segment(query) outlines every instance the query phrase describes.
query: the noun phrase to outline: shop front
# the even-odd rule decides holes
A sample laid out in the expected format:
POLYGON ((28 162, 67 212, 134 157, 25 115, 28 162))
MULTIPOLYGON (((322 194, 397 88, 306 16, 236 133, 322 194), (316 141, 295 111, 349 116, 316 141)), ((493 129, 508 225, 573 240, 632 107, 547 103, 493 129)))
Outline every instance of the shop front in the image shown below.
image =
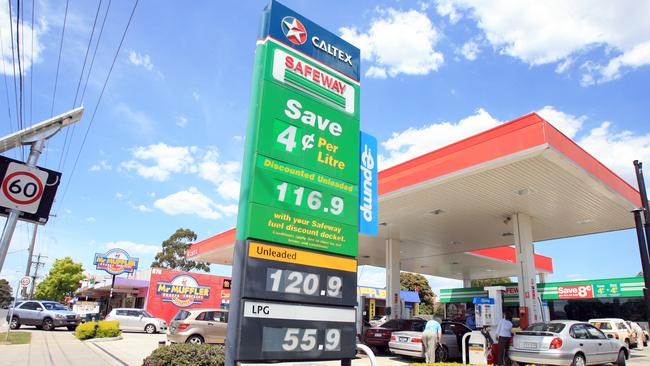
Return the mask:
MULTIPOLYGON (((371 321, 376 320, 388 315, 387 313, 386 298, 386 288, 363 287, 359 286, 357 289, 360 307, 362 308, 363 320, 370 322, 371 321)), ((401 313, 403 318, 409 318, 419 314, 419 303, 421 302, 419 294, 414 291, 407 291, 401 290, 400 295, 401 313)))
MULTIPOLYGON (((579 281, 539 283, 540 307, 548 309, 545 313, 551 320, 564 319, 583 321, 595 318, 618 318, 645 323, 646 315, 643 297, 644 277, 629 277, 625 278, 599 279, 579 281)), ((445 304, 446 317, 453 320, 465 321, 468 314, 473 314, 473 299, 487 297, 487 292, 481 288, 460 288, 458 289, 441 289, 439 301, 445 304)), ((515 314, 519 314, 518 283, 505 284, 505 290, 503 294, 503 310, 510 310, 515 314)))

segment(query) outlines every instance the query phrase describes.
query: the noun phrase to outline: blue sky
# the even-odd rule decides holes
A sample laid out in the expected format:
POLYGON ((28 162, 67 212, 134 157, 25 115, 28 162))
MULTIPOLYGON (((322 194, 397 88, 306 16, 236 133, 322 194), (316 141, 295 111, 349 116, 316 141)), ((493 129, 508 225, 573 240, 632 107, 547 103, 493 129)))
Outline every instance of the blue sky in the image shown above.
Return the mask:
MULTIPOLYGON (((69 254, 91 270, 93 254, 119 245, 141 258, 141 267, 147 267, 163 241, 179 227, 192 228, 201 240, 234 226, 258 20, 266 1, 185 3, 140 1, 98 105, 100 95, 135 2, 112 1, 83 97, 82 93, 108 2, 102 0, 88 58, 84 61, 99 1, 69 0, 67 15, 65 1, 36 1, 34 27, 31 23, 31 3, 25 6, 21 22, 24 86, 24 127, 82 104, 87 108, 82 121, 65 137, 65 131, 52 139, 39 165, 64 172, 50 224, 40 228, 35 252, 47 255, 49 261, 69 254), (82 89, 74 101, 83 67, 82 89), (89 136, 80 150, 86 130, 89 136)), ((596 2, 592 1, 491 1, 449 0, 439 1, 321 2, 288 0, 283 3, 349 40, 362 49, 361 123, 364 130, 378 137, 383 168, 448 144, 535 110, 628 181, 633 182, 632 160, 639 159, 650 164, 650 128, 646 117, 650 80, 650 3, 643 1, 596 2)), ((556 271, 549 279, 562 280, 636 275, 640 267, 634 231, 628 231, 540 243, 537 252, 554 258, 556 271)), ((16 107, 8 9, 0 9, 0 37, 3 47, 0 89, 0 110, 10 122, 0 125, 0 136, 17 130, 16 107)), ((1 275, 14 280, 24 273, 29 229, 20 224, 1 275)), ((368 267, 361 274, 361 284, 383 286, 382 272, 368 267)), ((458 281, 433 279, 434 288, 459 285, 458 281)), ((213 273, 229 274, 228 268, 213 266, 213 273)), ((6 153, 10 158, 22 157, 18 149, 6 153)), ((16 2, 12 4, 15 34, 16 2)))

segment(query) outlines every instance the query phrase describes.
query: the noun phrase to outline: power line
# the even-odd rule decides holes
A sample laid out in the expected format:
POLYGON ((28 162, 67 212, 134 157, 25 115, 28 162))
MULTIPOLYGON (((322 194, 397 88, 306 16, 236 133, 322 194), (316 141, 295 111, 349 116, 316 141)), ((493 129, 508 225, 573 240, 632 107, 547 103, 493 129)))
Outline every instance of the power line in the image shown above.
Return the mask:
POLYGON ((94 65, 95 57, 97 53, 102 36, 104 28, 110 8, 112 1, 113 0, 109 0, 105 14, 102 23, 93 55, 91 61, 89 69, 81 96, 80 103, 83 103, 84 98, 87 86, 88 86, 90 76, 94 65))
POLYGON ((30 127, 33 123, 33 113, 32 115, 33 107, 32 109, 33 103, 33 85, 34 63, 33 47, 34 43, 34 22, 35 4, 34 0, 32 0, 31 15, 31 40, 30 63, 30 111, 29 115, 30 127))
POLYGON ((59 72, 60 68, 60 62, 62 53, 62 49, 64 38, 65 31, 67 20, 69 0, 66 0, 66 5, 63 25, 61 39, 59 52, 57 64, 57 69, 56 73, 55 80, 53 95, 51 109, 51 113, 50 117, 54 116, 54 108, 57 88, 59 72))
POLYGON ((16 31, 16 50, 18 63, 19 77, 19 109, 18 113, 21 129, 24 125, 23 116, 23 77, 21 57, 21 47, 20 49, 21 41, 20 36, 21 26, 20 22, 21 10, 21 6, 20 0, 17 0, 16 31))
MULTIPOLYGON (((14 89, 16 118, 18 127, 18 131, 22 129, 22 124, 18 116, 19 112, 18 111, 18 97, 16 81, 16 62, 14 46, 13 35, 14 35, 13 28, 13 15, 11 5, 11 0, 8 0, 9 18, 10 30, 11 38, 10 36, 11 42, 12 57, 13 79, 14 89)), ((24 162, 24 147, 21 146, 21 157, 24 162)))
MULTIPOLYGON (((88 127, 85 133, 70 174, 63 194, 60 202, 63 202, 64 200, 73 177, 81 154, 93 123, 102 98, 118 56, 131 23, 137 7, 139 0, 136 0, 133 7, 132 11, 124 31, 111 65, 102 88, 90 121, 89 122, 88 127)), ((59 208, 61 207, 62 203, 60 203, 59 208)))
MULTIPOLYGON (((11 110, 9 98, 9 90, 7 80, 7 74, 5 62, 5 57, 4 48, 2 40, 2 32, 0 28, 0 50, 2 54, 2 60, 3 72, 5 88, 7 103, 8 114, 9 116, 10 128, 12 128, 11 125, 13 121, 12 115, 11 114, 11 110)), ((19 125, 16 125, 16 130, 18 130, 19 125)))
MULTIPOLYGON (((100 0, 97 9, 90 37, 88 43, 83 65, 82 68, 79 79, 72 108, 76 106, 78 95, 80 89, 84 74, 85 68, 87 63, 88 57, 98 18, 102 3, 103 0, 100 0)), ((70 143, 73 139, 76 127, 76 123, 72 127, 72 131, 68 128, 66 131, 63 147, 64 146, 59 163, 59 171, 63 165, 64 166, 71 147, 71 143, 67 145, 67 149, 65 149, 66 145, 68 141, 68 134, 70 134, 70 143)))

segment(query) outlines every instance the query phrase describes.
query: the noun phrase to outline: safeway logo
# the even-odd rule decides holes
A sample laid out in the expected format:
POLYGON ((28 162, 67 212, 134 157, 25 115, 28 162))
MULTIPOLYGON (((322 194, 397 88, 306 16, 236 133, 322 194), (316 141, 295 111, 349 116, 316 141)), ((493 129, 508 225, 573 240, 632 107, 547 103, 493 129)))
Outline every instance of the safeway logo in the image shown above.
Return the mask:
POLYGON ((299 45, 301 45, 305 43, 307 39, 307 32, 305 27, 299 20, 294 17, 290 16, 285 16, 282 20, 281 24, 282 30, 287 39, 293 43, 299 45))
POLYGON ((593 298, 593 288, 591 284, 587 285, 571 286, 557 286, 558 292, 558 299, 576 299, 593 298))

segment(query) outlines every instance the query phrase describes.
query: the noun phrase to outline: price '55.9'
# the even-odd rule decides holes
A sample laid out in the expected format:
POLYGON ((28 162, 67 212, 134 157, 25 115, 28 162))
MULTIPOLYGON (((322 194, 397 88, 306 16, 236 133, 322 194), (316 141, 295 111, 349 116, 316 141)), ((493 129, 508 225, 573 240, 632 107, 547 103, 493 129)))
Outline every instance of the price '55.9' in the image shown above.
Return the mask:
POLYGON ((327 276, 326 289, 320 290, 321 284, 321 278, 318 274, 272 268, 268 268, 267 271, 266 291, 315 296, 325 296, 339 299, 342 295, 342 290, 343 282, 341 277, 337 276, 327 276))
POLYGON ((307 189, 301 186, 290 186, 295 189, 289 189, 290 185, 286 181, 276 186, 278 193, 278 202, 284 202, 288 200, 297 206, 302 207, 305 201, 308 208, 315 211, 321 210, 326 213, 330 213, 336 216, 340 215, 344 209, 344 200, 340 197, 336 196, 332 196, 328 205, 324 206, 322 201, 323 195, 321 192, 307 189), (292 199, 287 195, 292 193, 293 195, 292 199))
POLYGON ((318 345, 317 337, 318 329, 286 328, 284 338, 281 346, 284 351, 311 351, 315 349, 329 351, 336 351, 340 350, 341 340, 341 333, 340 329, 325 329, 325 340, 324 345, 318 345))

